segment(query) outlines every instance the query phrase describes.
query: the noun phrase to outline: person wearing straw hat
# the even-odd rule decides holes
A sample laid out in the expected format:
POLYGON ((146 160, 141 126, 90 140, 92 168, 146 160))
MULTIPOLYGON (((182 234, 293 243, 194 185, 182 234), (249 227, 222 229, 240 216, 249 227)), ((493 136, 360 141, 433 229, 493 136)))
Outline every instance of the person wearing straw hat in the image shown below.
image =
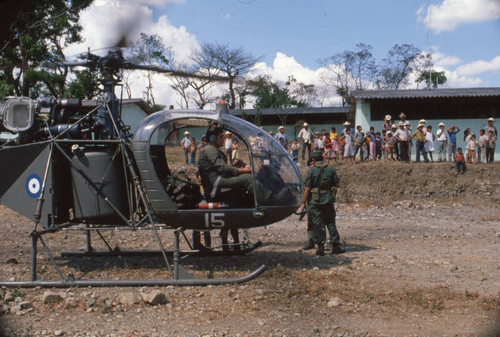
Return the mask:
POLYGON ((297 137, 300 141, 301 152, 302 160, 305 160, 305 151, 307 148, 308 156, 308 161, 311 155, 311 141, 312 131, 308 128, 308 124, 309 123, 305 122, 303 124, 303 128, 302 128, 297 136, 297 137))
POLYGON ((185 164, 188 165, 189 163, 189 148, 191 144, 191 140, 190 133, 189 131, 185 131, 184 134, 184 138, 181 140, 180 145, 183 149, 184 150, 185 164))
POLYGON ((446 161, 446 156, 447 140, 447 136, 445 130, 445 124, 441 122, 438 125, 438 130, 436 131, 438 147, 438 162, 446 161))
POLYGON ((425 136, 423 130, 424 126, 423 124, 419 124, 416 131, 410 137, 416 141, 416 162, 419 163, 420 161, 420 154, 423 154, 424 160, 426 163, 430 161, 429 160, 425 151, 425 140, 426 142, 425 136))
POLYGON ((288 149, 288 142, 287 137, 285 131, 285 127, 283 126, 279 126, 278 128, 278 132, 274 137, 277 141, 281 143, 280 139, 283 139, 283 143, 282 144, 285 149, 288 149))
POLYGON ((395 132, 394 136, 398 142, 399 143, 400 159, 402 161, 409 162, 408 153, 408 134, 405 129, 405 125, 404 122, 399 122, 399 129, 395 132))
POLYGON ((391 129, 391 117, 390 115, 386 115, 384 118, 383 126, 382 129, 387 132, 387 131, 391 129))
MULTIPOLYGON (((484 128, 485 132, 485 133, 488 137, 490 130, 495 140, 495 144, 498 139, 498 132, 495 126, 493 125, 495 121, 494 118, 491 117, 487 119, 488 124, 489 125, 484 128)), ((494 161, 495 145, 493 145, 493 150, 488 152, 491 153, 491 154, 489 159, 488 162, 492 162, 494 161)))

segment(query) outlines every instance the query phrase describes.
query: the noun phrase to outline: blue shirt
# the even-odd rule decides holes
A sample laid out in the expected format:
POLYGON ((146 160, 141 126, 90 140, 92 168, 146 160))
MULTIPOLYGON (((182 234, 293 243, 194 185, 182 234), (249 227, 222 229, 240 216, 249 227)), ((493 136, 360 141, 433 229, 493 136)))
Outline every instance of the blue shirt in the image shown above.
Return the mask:
POLYGON ((456 134, 459 132, 457 131, 453 131, 455 132, 449 131, 448 130, 449 138, 450 143, 456 143, 456 134))

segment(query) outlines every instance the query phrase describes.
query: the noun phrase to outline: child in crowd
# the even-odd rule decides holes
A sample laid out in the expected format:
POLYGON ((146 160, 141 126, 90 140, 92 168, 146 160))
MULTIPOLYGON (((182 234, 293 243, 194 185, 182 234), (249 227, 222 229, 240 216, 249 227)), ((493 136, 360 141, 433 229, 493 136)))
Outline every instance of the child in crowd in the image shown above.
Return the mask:
POLYGON ((203 135, 198 146, 198 151, 199 151, 203 150, 205 145, 206 145, 206 137, 204 136, 203 135))
POLYGON ((455 163, 457 172, 458 174, 462 173, 461 174, 465 173, 466 169, 465 161, 461 146, 457 149, 457 153, 455 155, 455 163))
POLYGON ((339 137, 335 127, 332 127, 330 133, 330 138, 332 145, 332 150, 334 153, 334 161, 337 162, 337 158, 339 149, 339 145, 338 143, 339 137))
POLYGON ((369 160, 371 161, 375 161, 376 159, 376 136, 374 131, 374 127, 370 127, 369 131, 366 136, 367 142, 368 142, 367 146, 369 150, 369 160))
POLYGON ((387 162, 389 160, 395 161, 394 155, 396 151, 395 144, 396 146, 396 139, 393 137, 392 132, 391 130, 390 130, 386 132, 386 136, 384 140, 385 143, 387 147, 387 153, 386 158, 387 162))
POLYGON ((326 160, 328 165, 330 165, 332 159, 336 161, 336 157, 334 152, 333 151, 332 146, 332 142, 329 134, 326 134, 324 137, 324 144, 325 148, 324 155, 324 160, 326 160))
POLYGON ((292 151, 292 157, 295 163, 299 162, 298 161, 299 152, 300 146, 298 143, 297 139, 294 139, 292 145, 291 149, 292 151))
POLYGON ((466 145, 466 162, 469 163, 476 164, 477 160, 476 157, 476 144, 477 146, 476 138, 475 134, 472 133, 470 138, 466 145))
POLYGON ((485 164, 487 163, 486 149, 486 145, 488 140, 487 134, 486 136, 485 131, 484 129, 480 129, 480 135, 478 143, 478 152, 479 162, 485 164))
POLYGON ((346 130, 346 134, 345 134, 341 136, 340 141, 344 141, 345 142, 344 151, 344 161, 346 165, 348 161, 348 158, 351 158, 352 164, 355 165, 354 155, 355 153, 353 144, 355 140, 352 136, 351 134, 351 130, 350 128, 346 130))
POLYGON ((189 157, 189 165, 195 165, 196 163, 196 155, 197 149, 196 140, 193 136, 193 138, 191 138, 191 142, 188 147, 189 157))
MULTIPOLYGON (((237 160, 239 160, 239 147, 238 140, 236 137, 233 141, 231 157, 232 161, 234 162, 237 160)), ((280 143, 282 143, 282 138, 280 138, 280 143)))
POLYGON ((489 163, 493 162, 494 154, 496 139, 494 136, 493 131, 489 130, 491 131, 488 131, 488 139, 486 145, 486 151, 487 163, 489 163))
POLYGON ((376 144, 375 146, 376 160, 380 161, 382 158, 382 144, 380 131, 376 133, 375 144, 376 144))

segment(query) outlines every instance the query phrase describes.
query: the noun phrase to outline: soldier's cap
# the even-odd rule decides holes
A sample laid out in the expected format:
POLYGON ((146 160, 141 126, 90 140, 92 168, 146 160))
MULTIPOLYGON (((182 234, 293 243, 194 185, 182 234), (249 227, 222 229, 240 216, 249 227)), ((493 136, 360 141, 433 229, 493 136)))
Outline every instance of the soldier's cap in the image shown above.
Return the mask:
POLYGON ((323 158, 323 153, 320 151, 313 151, 311 154, 311 158, 318 160, 322 160, 323 158))
POLYGON ((401 118, 406 117, 405 113, 401 112, 403 113, 400 113, 399 117, 401 118))
POLYGON ((495 121, 494 118, 491 117, 487 119, 488 123, 490 121, 494 122, 495 121))
POLYGON ((444 126, 443 127, 446 125, 442 122, 441 121, 438 125, 438 127, 444 126))

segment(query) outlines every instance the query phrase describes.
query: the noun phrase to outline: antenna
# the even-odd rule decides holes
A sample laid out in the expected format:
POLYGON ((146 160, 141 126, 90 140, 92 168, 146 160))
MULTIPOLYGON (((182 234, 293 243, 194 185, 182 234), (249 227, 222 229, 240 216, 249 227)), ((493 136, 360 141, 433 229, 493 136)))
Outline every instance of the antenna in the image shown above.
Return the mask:
POLYGON ((429 81, 431 88, 432 86, 432 0, 429 0, 429 6, 428 15, 429 19, 428 26, 428 39, 429 59, 430 57, 429 64, 429 81))

